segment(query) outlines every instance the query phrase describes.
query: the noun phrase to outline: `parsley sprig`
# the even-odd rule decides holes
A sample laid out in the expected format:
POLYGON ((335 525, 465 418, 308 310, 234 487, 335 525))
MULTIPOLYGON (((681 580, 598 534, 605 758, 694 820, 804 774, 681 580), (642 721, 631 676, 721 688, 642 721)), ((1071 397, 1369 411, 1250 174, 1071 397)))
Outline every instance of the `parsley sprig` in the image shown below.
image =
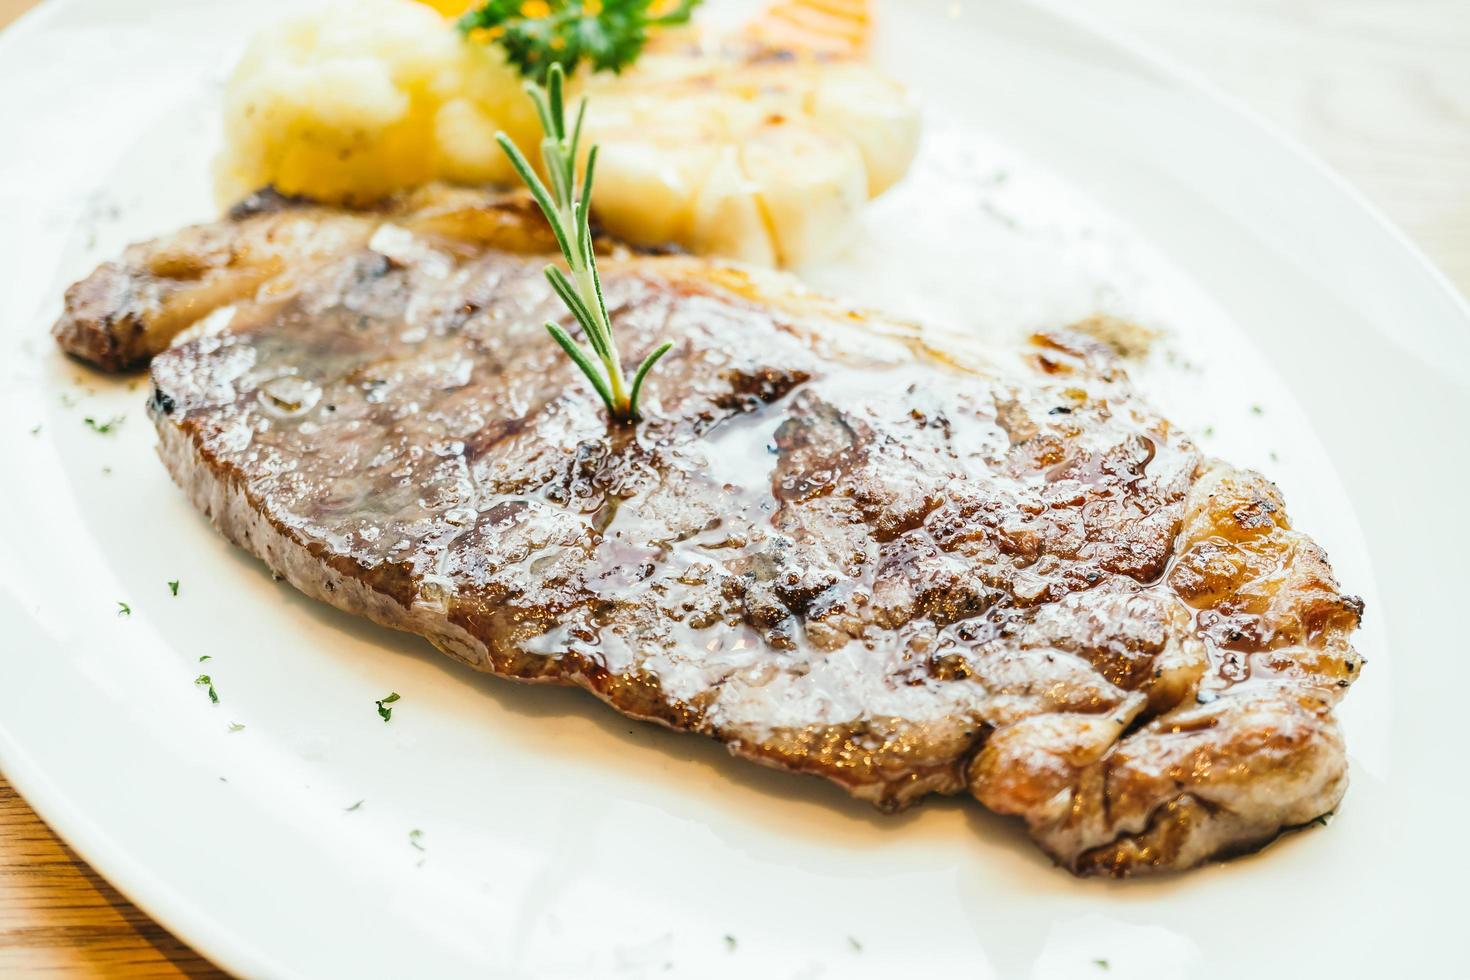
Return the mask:
POLYGON ((548 320, 544 327, 586 376, 616 421, 636 421, 639 396, 649 370, 673 345, 663 342, 638 366, 630 386, 626 380, 602 290, 590 227, 590 201, 598 148, 595 144, 588 152, 578 196, 577 165, 579 146, 587 102, 581 99, 573 127, 568 132, 564 96, 565 73, 559 63, 552 65, 545 88, 529 81, 525 88, 537 107, 545 135, 541 143, 541 156, 550 180, 549 189, 514 142, 503 131, 495 137, 547 218, 568 266, 569 275, 552 262, 544 268, 548 281, 581 327, 592 352, 576 342, 559 324, 548 320))
POLYGON ((681 0, 671 6, 658 0, 487 0, 463 15, 457 23, 461 32, 472 38, 483 37, 501 45, 510 61, 524 76, 540 81, 546 80, 553 65, 571 74, 583 60, 588 60, 596 71, 610 70, 616 73, 636 60, 647 41, 649 28, 685 24, 701 0, 681 0))

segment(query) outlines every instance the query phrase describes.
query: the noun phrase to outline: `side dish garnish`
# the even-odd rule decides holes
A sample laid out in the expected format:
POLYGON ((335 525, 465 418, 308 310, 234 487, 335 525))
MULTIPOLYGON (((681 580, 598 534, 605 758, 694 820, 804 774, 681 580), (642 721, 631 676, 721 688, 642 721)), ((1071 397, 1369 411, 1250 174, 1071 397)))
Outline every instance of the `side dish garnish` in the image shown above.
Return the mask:
POLYGON ((577 197, 577 167, 578 151, 587 100, 580 100, 573 128, 568 133, 564 97, 565 72, 557 62, 550 67, 546 87, 527 82, 525 89, 535 103, 545 134, 541 144, 542 159, 552 185, 548 188, 516 145, 503 131, 496 139, 531 192, 550 225, 570 271, 570 277, 554 264, 547 264, 544 275, 580 325, 592 350, 590 354, 553 320, 545 323, 546 329, 589 380, 615 421, 629 422, 638 420, 638 399, 649 369, 672 347, 671 341, 660 344, 637 368, 630 387, 626 380, 601 287, 590 226, 590 203, 598 146, 589 149, 577 197))
POLYGON ((501 45, 509 61, 526 77, 545 82, 553 64, 571 74, 584 59, 596 70, 618 73, 637 59, 647 41, 649 28, 686 24, 701 0, 681 0, 673 5, 655 0, 487 0, 464 14, 458 21, 459 30, 471 40, 483 39, 501 45))

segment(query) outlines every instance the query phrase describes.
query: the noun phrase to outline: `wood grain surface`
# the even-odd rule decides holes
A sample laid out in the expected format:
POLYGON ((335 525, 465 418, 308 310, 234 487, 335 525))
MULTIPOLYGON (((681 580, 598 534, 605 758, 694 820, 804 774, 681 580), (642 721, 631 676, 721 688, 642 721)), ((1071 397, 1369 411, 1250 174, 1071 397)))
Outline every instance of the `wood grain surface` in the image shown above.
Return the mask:
MULTIPOLYGON (((1463 292, 1470 293, 1470 0, 1064 0, 1189 65, 1308 146, 1356 184, 1442 267, 1463 292)), ((0 978, 32 975, 134 977, 222 976, 214 968, 125 900, 59 840, 0 776, 0 978)), ((0 0, 0 26, 35 5, 35 0, 0 0)))
POLYGON ((225 976, 127 901, 59 840, 0 776, 0 977, 47 975, 62 977, 208 977, 225 976))

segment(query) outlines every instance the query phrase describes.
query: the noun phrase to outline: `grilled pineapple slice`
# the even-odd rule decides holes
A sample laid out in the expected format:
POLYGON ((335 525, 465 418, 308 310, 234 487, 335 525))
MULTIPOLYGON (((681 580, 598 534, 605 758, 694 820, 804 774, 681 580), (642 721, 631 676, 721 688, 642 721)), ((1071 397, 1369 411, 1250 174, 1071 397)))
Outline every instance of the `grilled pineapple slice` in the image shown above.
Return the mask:
MULTIPOLYGON (((788 0, 733 34, 711 38, 686 30, 656 36, 635 66, 621 75, 579 75, 573 85, 590 96, 586 142, 602 145, 593 210, 605 230, 634 244, 679 246, 692 252, 788 267, 821 258, 846 239, 845 230, 866 201, 902 177, 918 140, 918 114, 903 88, 862 61, 867 0, 788 0), (806 4, 821 9, 797 42, 790 26, 806 4), (828 23, 840 25, 830 45, 818 43, 828 23)), ((539 126, 518 77, 493 46, 463 41, 441 12, 412 0, 356 0, 352 4, 294 18, 256 37, 226 88, 226 145, 217 162, 218 195, 226 203, 266 184, 331 203, 363 204, 433 180, 514 185, 515 177, 493 138, 502 129, 528 150, 539 141, 539 126)))

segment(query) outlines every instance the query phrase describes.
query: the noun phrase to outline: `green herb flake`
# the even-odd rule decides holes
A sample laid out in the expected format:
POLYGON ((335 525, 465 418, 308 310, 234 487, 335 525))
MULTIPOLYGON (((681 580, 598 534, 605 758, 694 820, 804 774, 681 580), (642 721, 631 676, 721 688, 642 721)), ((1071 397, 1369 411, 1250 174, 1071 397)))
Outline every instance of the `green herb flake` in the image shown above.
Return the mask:
POLYGON ((1102 970, 1106 971, 1110 970, 1110 961, 1103 958, 1093 959, 1093 964, 1102 970))
POLYGON ((410 845, 420 851, 426 851, 422 843, 423 832, 418 829, 412 829, 408 835, 410 845))
POLYGON ((859 940, 852 936, 848 936, 847 940, 854 953, 861 953, 863 950, 863 946, 859 940))
POLYGON ((246 726, 242 723, 230 722, 226 730, 230 733, 235 733, 244 730, 246 726))
POLYGON ((733 952, 736 950, 738 944, 735 936, 728 934, 726 934, 723 938, 725 944, 728 951, 733 952))
POLYGON ((1260 404, 1251 404, 1250 409, 1251 413, 1257 415, 1264 415, 1264 410, 1260 404))
POLYGON ((658 0, 548 0, 532 4, 516 0, 484 0, 457 20, 458 29, 472 41, 490 41, 499 45, 512 65, 524 76, 543 82, 554 67, 571 74, 582 61, 589 61, 595 71, 609 70, 617 73, 637 60, 647 41, 649 29, 686 23, 701 0, 681 0, 665 13, 650 12, 659 5, 658 0))
POLYGON ((206 674, 201 674, 194 681, 195 685, 207 687, 207 693, 212 703, 219 704, 219 698, 210 676, 206 674))
POLYGON ((391 720, 392 714, 392 709, 388 706, 400 700, 400 694, 393 692, 387 696, 380 700, 376 701, 377 711, 379 715, 385 723, 391 720))
POLYGON ((350 806, 344 808, 344 812, 354 812, 360 809, 366 800, 360 800, 350 806))
POLYGON ((83 421, 86 426, 99 434, 108 434, 114 431, 121 425, 124 420, 124 416, 120 415, 112 418, 104 422, 100 422, 92 416, 84 417, 83 421))
POLYGON ((198 658, 198 662, 202 663, 209 661, 213 659, 211 655, 202 655, 198 658))
POLYGON ((42 425, 38 423, 29 430, 31 435, 35 436, 39 434, 42 429, 42 425))
POLYGON ((130 616, 132 611, 130 607, 126 602, 119 601, 117 602, 118 610, 117 614, 119 617, 126 616, 130 616))
POLYGON ((171 580, 167 582, 167 584, 171 595, 176 597, 178 595, 179 587, 179 580, 171 580))

